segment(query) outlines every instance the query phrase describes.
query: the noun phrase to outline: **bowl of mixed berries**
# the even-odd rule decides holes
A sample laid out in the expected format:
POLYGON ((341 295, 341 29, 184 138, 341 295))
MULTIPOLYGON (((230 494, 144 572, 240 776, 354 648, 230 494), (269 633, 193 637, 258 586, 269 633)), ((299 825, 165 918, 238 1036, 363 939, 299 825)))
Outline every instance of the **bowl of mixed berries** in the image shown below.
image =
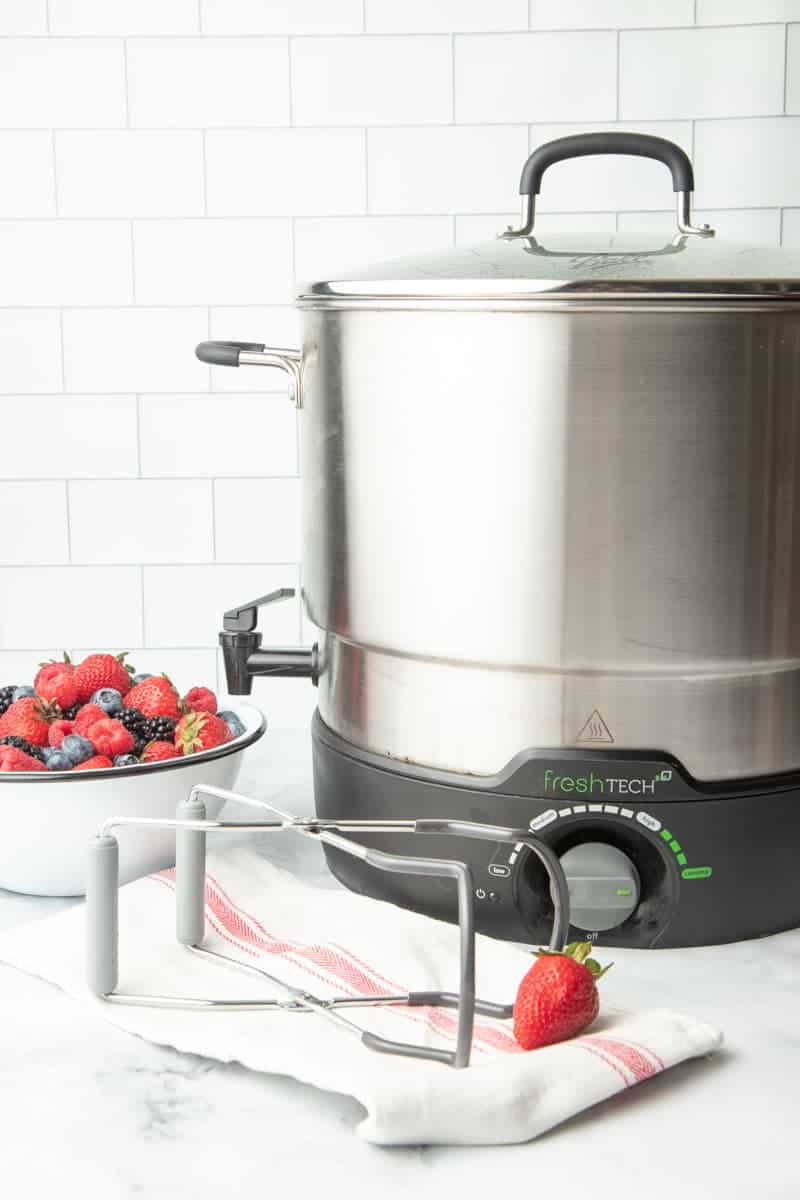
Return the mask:
MULTIPOLYGON (((0 688, 0 797, 5 800, 3 834, 0 838, 0 887, 33 894, 66 896, 84 894, 86 844, 109 816, 173 817, 177 804, 199 782, 229 790, 235 784, 244 751, 261 737, 267 725, 260 711, 246 704, 220 710, 213 690, 198 684, 181 693, 168 675, 137 674, 122 654, 100 653, 73 664, 66 653, 61 661, 41 664, 31 684, 9 684, 0 688)), ((120 840, 120 874, 123 882, 174 863, 174 835, 170 831, 131 829, 120 840)), ((207 804, 210 819, 223 807, 221 801, 207 804)))

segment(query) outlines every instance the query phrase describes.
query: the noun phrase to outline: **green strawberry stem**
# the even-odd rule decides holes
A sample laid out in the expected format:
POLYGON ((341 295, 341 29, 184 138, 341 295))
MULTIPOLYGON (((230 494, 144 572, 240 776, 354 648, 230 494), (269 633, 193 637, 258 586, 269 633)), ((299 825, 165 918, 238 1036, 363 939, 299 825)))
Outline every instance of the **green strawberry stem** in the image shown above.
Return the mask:
POLYGON ((541 949, 535 952, 536 957, 543 957, 548 955, 568 957, 585 966, 597 981, 615 964, 611 963, 602 968, 595 958, 590 957, 593 948, 591 942, 573 942, 566 945, 563 951, 552 951, 548 949, 541 949))

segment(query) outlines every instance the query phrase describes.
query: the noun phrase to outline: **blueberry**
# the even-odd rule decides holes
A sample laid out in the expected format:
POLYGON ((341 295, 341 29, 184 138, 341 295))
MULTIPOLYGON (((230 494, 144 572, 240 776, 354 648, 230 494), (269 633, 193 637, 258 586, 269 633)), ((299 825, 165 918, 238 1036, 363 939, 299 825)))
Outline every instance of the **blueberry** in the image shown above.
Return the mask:
POLYGON ((63 750, 57 749, 53 749, 46 761, 47 769, 53 771, 63 771, 70 770, 74 764, 67 754, 63 750))
POLYGON ((12 695, 12 703, 15 703, 19 700, 28 697, 32 697, 36 695, 34 688, 29 686, 20 686, 15 689, 12 695))
POLYGON ((219 711, 218 714, 219 718, 223 720, 234 738, 240 736, 245 733, 245 727, 238 715, 231 710, 219 711))
POLYGON ((112 688, 104 688, 96 691, 90 698, 89 703, 96 704, 110 717, 114 717, 122 711, 123 705, 121 693, 117 690, 112 688))
POLYGON ((150 673, 141 673, 135 674, 132 678, 132 682, 134 685, 140 683, 149 678, 154 676, 150 673))
POLYGON ((113 759, 113 767, 123 767, 139 765, 139 760, 135 754, 129 753, 118 755, 113 759))
POLYGON ((91 757, 95 754, 94 745, 87 739, 77 734, 69 734, 63 740, 61 749, 72 766, 77 765, 91 757))

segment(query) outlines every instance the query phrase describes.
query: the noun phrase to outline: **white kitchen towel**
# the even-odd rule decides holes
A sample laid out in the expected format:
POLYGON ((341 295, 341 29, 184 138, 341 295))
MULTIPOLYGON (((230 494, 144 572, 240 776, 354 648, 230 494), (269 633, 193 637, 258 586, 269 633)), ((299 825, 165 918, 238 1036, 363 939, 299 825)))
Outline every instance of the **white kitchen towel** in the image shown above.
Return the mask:
MULTIPOLYGON (((662 1009, 636 1013, 603 1010, 587 1035, 537 1051, 523 1052, 514 1040, 510 1022, 477 1017, 471 1065, 466 1069, 376 1053, 320 1015, 279 1012, 215 1013, 115 1006, 88 995, 84 981, 84 915, 82 906, 0 935, 0 959, 59 985, 115 1025, 157 1043, 261 1071, 288 1075, 316 1086, 356 1097, 368 1111, 357 1132, 370 1142, 381 1144, 500 1144, 527 1141, 577 1113, 684 1060, 713 1052, 723 1040, 717 1030, 689 1016, 662 1009)), ((455 927, 347 892, 313 887, 262 858, 251 845, 209 854, 206 894, 207 944, 322 997, 456 988, 458 981, 458 935, 455 927)), ((126 886, 120 893, 120 991, 227 998, 286 998, 279 988, 248 974, 228 970, 183 950, 174 939, 174 872, 166 871, 126 886)), ((386 1007, 346 1009, 348 1018, 383 1036, 453 1048, 457 1014, 445 1009, 386 1007)), ((482 999, 511 1002, 531 955, 509 944, 479 936, 477 947, 477 992, 482 999)))

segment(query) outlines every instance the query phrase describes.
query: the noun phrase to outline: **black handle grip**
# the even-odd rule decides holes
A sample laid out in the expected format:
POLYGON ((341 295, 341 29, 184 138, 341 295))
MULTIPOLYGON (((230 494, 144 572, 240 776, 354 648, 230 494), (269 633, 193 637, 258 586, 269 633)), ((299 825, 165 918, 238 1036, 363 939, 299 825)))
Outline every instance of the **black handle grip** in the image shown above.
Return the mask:
POLYGON ((557 139, 539 146, 529 157, 522 170, 519 190, 521 195, 539 195, 544 170, 558 162, 577 157, 608 154, 647 157, 664 163, 671 171, 674 192, 693 192, 694 179, 691 161, 683 149, 666 139, 637 133, 608 131, 575 135, 557 139))
POLYGON ((251 343, 234 341, 207 341, 196 346, 195 351, 196 356, 200 361, 214 365, 239 367, 239 356, 241 351, 262 352, 266 349, 264 344, 251 343))

